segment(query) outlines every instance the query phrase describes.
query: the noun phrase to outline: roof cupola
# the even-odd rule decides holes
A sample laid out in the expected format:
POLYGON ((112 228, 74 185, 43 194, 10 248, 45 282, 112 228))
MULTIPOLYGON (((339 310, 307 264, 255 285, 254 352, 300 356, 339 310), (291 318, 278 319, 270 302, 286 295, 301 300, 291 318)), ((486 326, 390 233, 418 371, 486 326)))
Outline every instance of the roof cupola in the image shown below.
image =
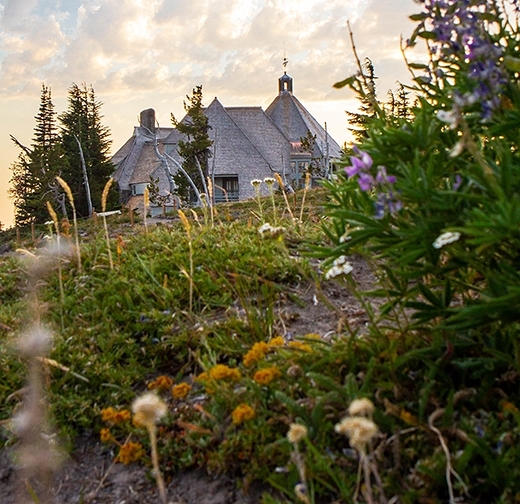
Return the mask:
POLYGON ((288 93, 293 94, 293 81, 292 77, 288 76, 286 72, 286 68, 288 63, 288 59, 284 56, 283 63, 284 71, 284 75, 282 76, 278 79, 279 83, 279 93, 286 92, 290 92, 288 93))

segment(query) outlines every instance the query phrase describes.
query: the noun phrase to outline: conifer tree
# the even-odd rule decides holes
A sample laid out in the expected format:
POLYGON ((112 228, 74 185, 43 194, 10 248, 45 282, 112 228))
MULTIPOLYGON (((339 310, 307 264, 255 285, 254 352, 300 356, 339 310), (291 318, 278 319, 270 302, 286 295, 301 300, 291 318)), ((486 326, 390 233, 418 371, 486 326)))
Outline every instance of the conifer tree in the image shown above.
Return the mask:
MULTIPOLYGON (((211 155, 210 148, 213 142, 209 138, 208 132, 210 127, 208 123, 208 119, 204 112, 204 107, 202 103, 202 86, 198 85, 192 91, 192 96, 186 96, 188 101, 184 101, 184 108, 186 112, 186 116, 182 121, 178 121, 172 113, 171 120, 176 129, 186 137, 185 141, 179 141, 178 146, 178 151, 183 160, 182 166, 187 173, 191 178, 201 193, 205 193, 206 180, 209 174, 208 164, 211 155)), ((177 186, 177 193, 181 198, 189 199, 189 184, 185 176, 178 172, 174 177, 175 182, 177 186)))
POLYGON ((363 69, 364 78, 360 80, 363 85, 362 93, 359 99, 360 103, 358 110, 360 112, 352 112, 346 111, 349 124, 354 127, 348 128, 354 135, 355 139, 358 141, 362 139, 366 136, 366 131, 369 123, 374 117, 373 103, 377 101, 376 82, 377 79, 373 63, 369 58, 365 58, 363 69))
MULTIPOLYGON (((109 129, 101 123, 102 116, 100 111, 102 103, 97 101, 93 87, 82 83, 81 87, 74 83, 69 89, 68 100, 68 109, 58 117, 61 124, 61 135, 62 143, 69 161, 69 169, 62 175, 72 190, 78 215, 83 216, 89 216, 89 197, 87 189, 89 188, 93 207, 99 211, 101 207, 101 196, 106 183, 114 171, 114 167, 110 160, 109 151, 111 143, 109 129), (84 176, 84 168, 87 176, 88 186, 84 176)), ((108 208, 117 205, 117 195, 113 192, 109 195, 108 208)))
POLYGON ((14 201, 15 209, 15 221, 17 225, 25 225, 32 222, 41 223, 49 220, 46 201, 50 201, 59 206, 63 212, 65 211, 64 198, 61 190, 55 179, 67 168, 68 162, 61 145, 56 123, 56 115, 51 95, 51 89, 43 84, 41 91, 40 104, 38 113, 35 117, 36 121, 32 142, 30 147, 23 146, 16 138, 11 137, 21 150, 18 160, 11 166, 12 172, 10 195, 14 201))

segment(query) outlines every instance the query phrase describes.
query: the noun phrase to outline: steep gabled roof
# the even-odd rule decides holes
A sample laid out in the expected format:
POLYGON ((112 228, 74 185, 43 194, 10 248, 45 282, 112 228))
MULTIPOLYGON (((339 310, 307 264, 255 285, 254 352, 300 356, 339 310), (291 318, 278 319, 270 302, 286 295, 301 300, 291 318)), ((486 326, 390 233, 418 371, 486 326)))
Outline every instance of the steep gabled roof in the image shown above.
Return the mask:
POLYGON ((287 147, 287 142, 284 136, 281 132, 266 114, 261 107, 226 107, 225 109, 229 115, 269 164, 273 170, 282 171, 282 166, 283 162, 288 160, 289 154, 287 147))
POLYGON ((328 143, 328 155, 332 158, 339 158, 342 152, 340 147, 336 142, 325 130, 293 94, 287 91, 281 91, 266 110, 266 113, 282 132, 291 143, 299 143, 301 138, 306 137, 308 132, 316 136, 316 145, 322 156, 327 155, 326 146, 328 143))
POLYGON ((210 170, 216 174, 221 173, 231 173, 235 167, 235 174, 247 167, 255 166, 259 168, 263 167, 268 170, 276 169, 263 154, 261 148, 253 143, 247 132, 256 137, 254 121, 249 120, 258 113, 254 111, 246 111, 244 106, 241 112, 237 110, 231 113, 215 98, 205 111, 210 127, 209 134, 214 143, 212 149, 214 156, 210 161, 210 170), (244 125, 248 122, 248 126, 245 130, 241 128, 240 124, 244 125), (233 119, 234 115, 237 121, 233 119))

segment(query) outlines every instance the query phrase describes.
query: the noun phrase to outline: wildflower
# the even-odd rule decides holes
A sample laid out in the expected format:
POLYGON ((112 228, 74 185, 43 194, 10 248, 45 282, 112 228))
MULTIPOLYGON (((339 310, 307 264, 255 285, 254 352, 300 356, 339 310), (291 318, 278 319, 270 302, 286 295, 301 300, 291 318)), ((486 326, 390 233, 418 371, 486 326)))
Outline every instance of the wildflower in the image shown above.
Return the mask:
POLYGON ((256 342, 253 346, 243 357, 243 362, 244 366, 249 367, 255 363, 263 359, 269 350, 269 345, 264 342, 256 342))
POLYGON ((365 447, 373 438, 378 433, 378 428, 372 420, 361 417, 346 417, 341 420, 341 422, 335 425, 335 431, 338 433, 349 437, 350 445, 361 453, 365 453, 365 447))
POLYGON ((273 380, 281 375, 281 373, 277 367, 273 366, 272 367, 264 368, 257 371, 256 372, 253 377, 254 381, 261 385, 266 385, 270 384, 273 380))
POLYGON ((347 261, 347 257, 343 255, 337 258, 333 261, 332 266, 325 274, 325 279, 327 280, 335 277, 341 275, 346 275, 353 271, 353 267, 351 263, 347 261))
POLYGON ((274 178, 270 177, 267 177, 263 179, 263 182, 270 187, 272 187, 274 184, 276 180, 274 178))
POLYGON ((280 226, 278 227, 271 226, 269 223, 263 223, 258 229, 258 233, 262 236, 270 236, 274 237, 278 236, 284 232, 285 228, 280 226))
POLYGON ((252 186, 256 189, 261 185, 262 181, 263 180, 257 179, 252 179, 250 182, 252 186))
POLYGON ((439 249, 448 244, 459 240, 461 235, 459 232, 445 232, 438 236, 436 240, 432 244, 434 248, 439 249))
POLYGON ((312 349, 310 345, 303 343, 299 341, 290 341, 289 343, 289 347, 296 348, 304 352, 308 353, 312 353, 312 349))
POLYGON ((362 399, 357 399, 353 401, 349 406, 348 411, 349 415, 354 416, 366 416, 371 417, 375 409, 374 404, 367 398, 360 398, 362 399))
POLYGON ((242 403, 233 410, 232 414, 232 418, 233 424, 238 425, 246 421, 253 419, 256 415, 255 410, 247 404, 242 403))
POLYGON ((285 339, 282 337, 284 336, 279 336, 272 338, 268 344, 269 347, 273 347, 284 346, 285 344, 285 339))
POLYGON ((182 382, 172 387, 172 394, 173 398, 178 399, 182 399, 186 397, 190 391, 191 390, 191 386, 187 383, 186 382, 182 382))
POLYGON ((124 409, 115 412, 112 418, 112 422, 115 424, 121 423, 125 421, 127 421, 131 419, 131 415, 130 411, 124 409))
POLYGON ((441 121, 449 124, 450 129, 455 129, 458 125, 461 117, 459 112, 455 110, 446 111, 444 110, 439 110, 437 113, 437 118, 441 121))
POLYGON ((304 483, 297 483, 294 488, 295 496, 296 494, 297 499, 305 504, 309 504, 309 499, 307 495, 307 491, 306 486, 304 483))
POLYGON ((145 393, 134 401, 132 405, 132 410, 134 413, 133 421, 138 426, 143 426, 151 430, 155 425, 167 412, 167 404, 154 393, 145 393))
POLYGON ((153 381, 148 384, 148 389, 152 390, 156 389, 163 390, 169 389, 173 384, 173 380, 166 376, 162 375, 158 377, 153 381))
POLYGON ((112 421, 114 417, 116 412, 113 407, 109 407, 107 408, 103 408, 101 411, 101 416, 103 421, 112 421))
POLYGON ((100 440, 103 442, 107 442, 114 438, 113 437, 110 431, 110 429, 106 428, 102 428, 100 431, 100 440))
POLYGON ((127 465, 140 459, 144 454, 143 446, 139 443, 127 442, 120 447, 120 451, 114 461, 127 465))
POLYGON ((231 368, 226 365, 218 364, 209 370, 209 376, 216 380, 222 380, 229 379, 232 381, 240 381, 241 377, 240 371, 236 368, 231 368))
POLYGON ((291 443, 295 444, 302 440, 303 438, 307 437, 308 433, 307 429, 304 425, 300 424, 292 423, 289 428, 289 430, 287 434, 287 438, 291 443))

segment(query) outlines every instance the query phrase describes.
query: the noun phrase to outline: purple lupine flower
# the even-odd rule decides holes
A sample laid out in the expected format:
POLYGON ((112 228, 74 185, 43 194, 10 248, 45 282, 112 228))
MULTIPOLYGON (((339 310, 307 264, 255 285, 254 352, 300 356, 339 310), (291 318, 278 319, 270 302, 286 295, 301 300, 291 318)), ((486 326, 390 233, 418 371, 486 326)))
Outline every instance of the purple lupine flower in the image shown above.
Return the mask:
POLYGON ((457 174, 455 178, 455 180, 453 184, 453 190, 456 191, 459 189, 462 183, 462 178, 460 174, 457 174))
POLYGON ((365 173, 361 173, 358 178, 358 183, 362 191, 369 191, 373 189, 375 184, 374 178, 369 174, 365 173))
MULTIPOLYGON (((504 50, 498 43, 494 43, 487 33, 479 14, 483 12, 490 12, 492 3, 481 0, 476 2, 467 0, 424 0, 424 6, 428 19, 436 38, 438 45, 433 52, 441 60, 449 61, 454 58, 465 61, 468 65, 468 78, 473 91, 458 97, 458 105, 462 107, 479 103, 481 107, 481 118, 483 122, 490 120, 494 112, 500 105, 500 95, 508 81, 508 74, 501 62, 504 50)), ((517 10, 519 0, 510 0, 517 10)))
POLYGON ((378 166, 375 178, 370 172, 373 165, 373 161, 370 155, 366 152, 361 150, 355 145, 352 151, 356 154, 350 158, 352 165, 344 168, 349 178, 357 176, 357 179, 360 189, 365 192, 374 191, 376 199, 375 204, 375 218, 380 219, 388 212, 392 214, 398 211, 402 208, 402 204, 400 200, 390 188, 398 180, 395 176, 387 174, 386 166, 378 166))

